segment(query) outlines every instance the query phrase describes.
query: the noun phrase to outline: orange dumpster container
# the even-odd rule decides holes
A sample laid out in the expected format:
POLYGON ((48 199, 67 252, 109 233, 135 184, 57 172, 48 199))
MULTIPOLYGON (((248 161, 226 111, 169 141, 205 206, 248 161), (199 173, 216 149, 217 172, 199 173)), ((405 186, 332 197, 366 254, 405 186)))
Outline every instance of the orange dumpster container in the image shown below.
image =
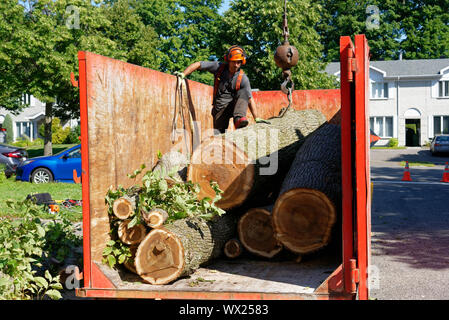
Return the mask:
MULTIPOLYGON (((196 127, 179 135, 175 144, 170 140, 174 113, 176 77, 163 73, 87 52, 79 52, 79 78, 76 84, 80 91, 83 217, 83 286, 75 291, 79 297, 173 299, 339 299, 368 298, 368 282, 370 218, 369 135, 369 114, 367 109, 368 89, 369 49, 364 35, 357 35, 354 44, 349 37, 341 37, 341 89, 321 90, 296 90, 293 94, 293 105, 295 109, 319 109, 331 122, 342 123, 342 175, 343 209, 342 240, 343 253, 338 256, 312 259, 300 263, 251 260, 220 260, 198 270, 198 276, 212 280, 197 286, 189 285, 189 279, 180 279, 169 285, 151 285, 143 282, 135 275, 124 275, 102 264, 102 253, 109 238, 109 222, 104 198, 109 187, 129 186, 135 182, 126 176, 144 163, 148 169, 155 165, 158 152, 164 153, 176 146, 191 154, 191 145, 187 142, 205 138, 212 127, 211 106, 212 87, 188 80, 186 103, 190 109, 196 127), (194 132, 200 136, 185 136, 194 132)), ((253 95, 261 117, 268 118, 278 114, 281 108, 287 105, 287 97, 280 91, 255 91, 253 95)))

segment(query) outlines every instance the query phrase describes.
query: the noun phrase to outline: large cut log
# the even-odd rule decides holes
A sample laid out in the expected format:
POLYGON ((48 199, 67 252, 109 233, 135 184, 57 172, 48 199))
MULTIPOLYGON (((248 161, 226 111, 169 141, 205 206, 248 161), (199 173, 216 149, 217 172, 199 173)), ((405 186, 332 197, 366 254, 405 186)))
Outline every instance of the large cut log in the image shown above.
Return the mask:
POLYGON ((272 219, 271 214, 272 206, 268 207, 262 208, 252 208, 239 219, 238 226, 238 232, 239 238, 243 246, 250 252, 256 255, 267 258, 271 258, 281 251, 283 247, 281 243, 275 238, 272 223, 272 219))
POLYGON ((333 227, 341 211, 341 166, 340 125, 326 124, 307 138, 303 145, 298 151, 290 169, 285 178, 273 209, 273 226, 276 238, 287 248, 295 253, 304 254, 315 251, 329 244, 333 227))
POLYGON ((167 284, 181 277, 191 274, 201 266, 220 256, 223 251, 224 244, 235 235, 236 222, 234 216, 225 214, 211 221, 190 218, 177 220, 158 229, 153 229, 140 244, 136 252, 135 264, 137 272, 143 279, 151 284, 167 284))
POLYGON ((127 219, 135 210, 136 208, 136 201, 135 197, 131 196, 124 195, 113 202, 113 206, 112 209, 115 216, 120 219, 123 220, 127 219))
POLYGON ((282 180, 295 156, 296 152, 307 136, 325 122, 326 118, 318 110, 307 110, 299 111, 290 108, 283 117, 277 117, 269 119, 270 124, 262 123, 257 123, 250 126, 206 139, 193 152, 188 170, 187 179, 200 184, 201 190, 199 198, 208 197, 213 198, 216 194, 209 184, 211 180, 217 182, 223 192, 222 197, 216 204, 219 208, 228 209, 239 206, 249 199, 263 199, 275 190, 279 190, 282 180))

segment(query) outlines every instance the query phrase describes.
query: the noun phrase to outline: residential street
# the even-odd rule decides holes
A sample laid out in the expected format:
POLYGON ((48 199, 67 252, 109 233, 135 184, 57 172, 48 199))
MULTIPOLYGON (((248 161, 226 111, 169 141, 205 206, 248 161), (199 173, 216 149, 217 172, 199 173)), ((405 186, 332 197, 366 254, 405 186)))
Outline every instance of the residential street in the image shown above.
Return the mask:
POLYGON ((431 157, 428 149, 414 148, 409 148, 405 150, 371 150, 371 179, 374 185, 372 204, 372 280, 371 298, 380 300, 401 299, 419 300, 424 299, 449 299, 449 231, 449 208, 448 203, 449 183, 440 183, 444 170, 444 163, 449 160, 448 156, 431 157), (405 169, 398 164, 403 160, 412 161, 427 161, 437 164, 433 167, 410 166, 412 182, 405 182, 401 181, 405 169))

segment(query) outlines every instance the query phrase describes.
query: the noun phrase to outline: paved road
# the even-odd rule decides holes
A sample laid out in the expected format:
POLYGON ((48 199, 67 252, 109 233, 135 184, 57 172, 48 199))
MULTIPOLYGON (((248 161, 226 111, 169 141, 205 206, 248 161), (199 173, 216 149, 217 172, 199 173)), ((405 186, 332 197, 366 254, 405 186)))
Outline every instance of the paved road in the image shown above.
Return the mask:
POLYGON ((444 168, 444 163, 449 160, 448 156, 431 157, 428 150, 418 149, 401 150, 371 150, 371 175, 374 185, 372 207, 372 279, 372 283, 371 298, 382 300, 399 299, 415 300, 426 299, 449 299, 449 230, 449 183, 440 183, 444 168), (401 182, 404 168, 399 165, 402 160, 413 161, 427 161, 435 163, 435 167, 410 167, 412 182, 401 182))

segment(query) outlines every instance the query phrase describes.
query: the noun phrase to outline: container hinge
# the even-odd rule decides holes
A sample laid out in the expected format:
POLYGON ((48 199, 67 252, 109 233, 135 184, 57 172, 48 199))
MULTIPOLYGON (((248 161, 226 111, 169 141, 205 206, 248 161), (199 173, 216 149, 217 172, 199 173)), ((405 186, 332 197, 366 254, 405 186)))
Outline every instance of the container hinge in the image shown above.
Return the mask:
POLYGON ((349 82, 353 82, 354 76, 354 74, 357 70, 357 63, 355 58, 354 57, 354 53, 352 49, 353 48, 348 48, 348 63, 347 67, 348 73, 348 80, 349 82))
POLYGON ((360 281, 360 272, 358 268, 356 266, 356 261, 355 259, 351 259, 350 261, 350 265, 351 287, 351 291, 352 293, 356 293, 357 287, 357 285, 360 281))

